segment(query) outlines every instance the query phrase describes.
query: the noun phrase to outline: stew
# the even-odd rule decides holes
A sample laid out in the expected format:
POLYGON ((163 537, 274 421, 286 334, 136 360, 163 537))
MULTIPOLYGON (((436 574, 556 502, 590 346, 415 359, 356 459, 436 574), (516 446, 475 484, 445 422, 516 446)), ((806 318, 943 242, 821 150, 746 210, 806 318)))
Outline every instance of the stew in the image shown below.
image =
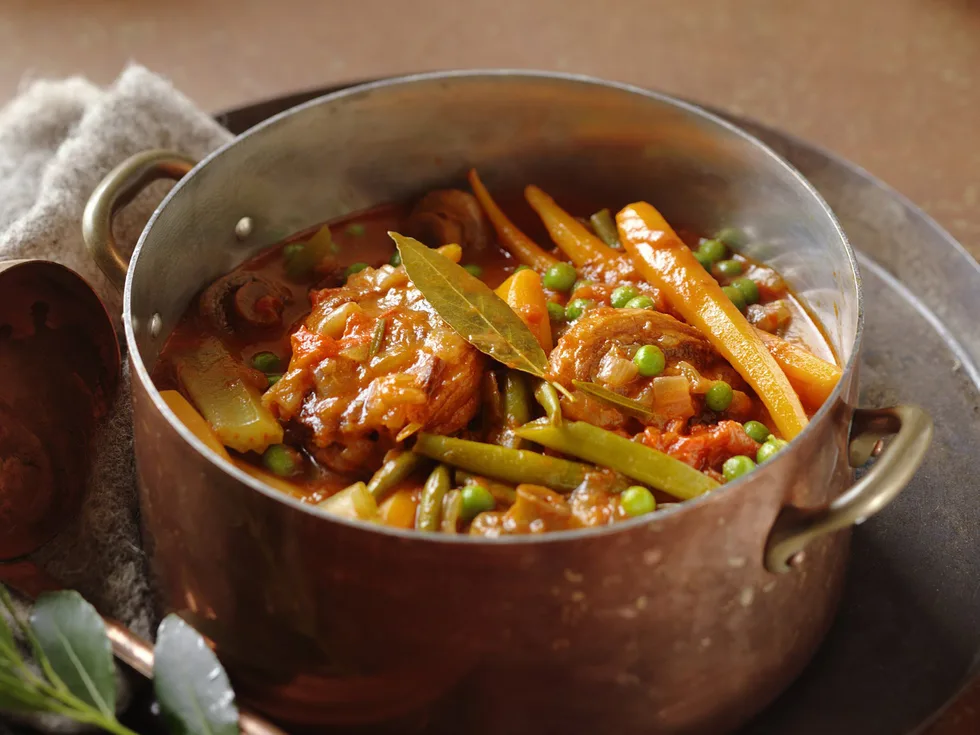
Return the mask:
POLYGON ((540 188, 528 185, 520 202, 501 207, 472 170, 469 188, 431 191, 416 202, 387 204, 303 231, 251 259, 203 289, 169 338, 154 371, 154 381, 177 417, 217 455, 267 484, 335 515, 427 532, 466 533, 488 537, 598 526, 645 514, 708 492, 774 458, 827 399, 841 376, 834 355, 816 322, 776 271, 741 254, 745 234, 729 229, 708 237, 672 228, 650 203, 638 202, 614 211, 565 208, 540 188))

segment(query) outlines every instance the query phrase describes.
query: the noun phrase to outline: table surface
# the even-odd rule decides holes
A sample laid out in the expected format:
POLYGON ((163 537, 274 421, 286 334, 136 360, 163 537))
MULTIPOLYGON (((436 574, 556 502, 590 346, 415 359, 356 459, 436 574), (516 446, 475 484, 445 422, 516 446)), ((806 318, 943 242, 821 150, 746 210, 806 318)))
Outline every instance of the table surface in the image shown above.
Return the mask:
MULTIPOLYGON (((340 0, 171 0, 162 4, 119 0, 5 0, 0 22, 0 102, 14 95, 20 84, 33 78, 81 74, 108 84, 131 59, 163 74, 203 108, 217 110, 288 92, 369 77, 445 68, 534 68, 583 73, 654 88, 751 117, 824 146, 860 165, 919 204, 973 253, 980 257, 980 145, 976 145, 980 105, 980 3, 969 0, 829 0, 803 5, 782 0, 686 0, 607 0, 603 3, 574 0, 471 0, 467 2, 340 0)), ((933 729, 929 735, 964 735, 980 732, 980 685, 933 729)))

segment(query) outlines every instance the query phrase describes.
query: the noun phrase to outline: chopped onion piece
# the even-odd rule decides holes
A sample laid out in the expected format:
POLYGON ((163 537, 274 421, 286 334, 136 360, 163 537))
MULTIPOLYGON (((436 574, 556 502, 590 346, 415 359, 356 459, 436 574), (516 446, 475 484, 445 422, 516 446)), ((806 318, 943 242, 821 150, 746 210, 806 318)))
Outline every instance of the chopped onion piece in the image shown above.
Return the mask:
POLYGON ((652 383, 656 410, 674 418, 689 418, 695 414, 695 409, 690 390, 690 384, 687 378, 683 376, 662 376, 654 379, 652 383))

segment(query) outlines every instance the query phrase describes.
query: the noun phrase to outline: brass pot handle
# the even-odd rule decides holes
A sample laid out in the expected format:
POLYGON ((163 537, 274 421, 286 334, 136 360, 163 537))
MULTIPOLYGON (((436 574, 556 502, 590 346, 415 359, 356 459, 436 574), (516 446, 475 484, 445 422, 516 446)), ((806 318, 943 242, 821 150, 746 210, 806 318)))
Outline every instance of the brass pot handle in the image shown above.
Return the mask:
POLYGON ((82 218, 83 237, 90 254, 111 283, 121 290, 124 286, 129 260, 119 252, 112 230, 113 218, 118 211, 128 204, 152 182, 164 178, 179 180, 196 165, 196 161, 174 151, 155 149, 136 154, 121 163, 102 180, 88 199, 82 218))
POLYGON ((767 542, 765 553, 766 568, 773 573, 787 573, 801 558, 800 554, 807 545, 818 537, 862 522, 882 509, 900 493, 923 462, 932 438, 933 422, 926 412, 914 405, 901 405, 879 409, 857 409, 852 418, 849 436, 849 459, 852 466, 861 466, 871 457, 878 440, 894 433, 894 438, 863 477, 825 509, 805 514, 795 511, 785 511, 777 520, 767 542))

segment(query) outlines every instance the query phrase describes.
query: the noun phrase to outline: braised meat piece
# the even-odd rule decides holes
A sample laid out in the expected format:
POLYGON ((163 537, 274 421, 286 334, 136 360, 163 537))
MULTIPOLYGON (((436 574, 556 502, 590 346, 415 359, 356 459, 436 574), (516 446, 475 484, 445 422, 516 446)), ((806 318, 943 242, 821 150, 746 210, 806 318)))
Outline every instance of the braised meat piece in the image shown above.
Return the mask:
POLYGON ((461 430, 474 417, 480 403, 480 380, 486 363, 482 355, 463 340, 436 314, 405 274, 404 268, 387 265, 377 269, 368 268, 351 276, 343 287, 319 290, 311 295, 314 307, 305 324, 292 335, 292 357, 286 374, 262 399, 281 419, 295 422, 309 430, 306 446, 316 459, 338 473, 363 474, 387 449, 417 430, 448 434, 461 430))
POLYGON ((283 311, 291 296, 290 292, 286 287, 263 275, 247 271, 235 271, 216 280, 202 293, 199 303, 200 313, 219 334, 231 334, 236 330, 264 330, 281 325, 283 311))
POLYGON ((437 247, 449 244, 458 244, 469 253, 487 250, 493 241, 491 228, 478 202, 470 193, 459 190, 450 189, 432 191, 422 198, 415 206, 406 224, 406 233, 431 247, 437 247))
POLYGON ((668 365, 681 361, 704 367, 718 359, 718 355, 708 341, 694 328, 668 315, 651 310, 600 308, 588 312, 574 323, 561 338, 550 356, 551 370, 562 382, 570 384, 572 380, 609 383, 609 387, 620 387, 617 380, 609 381, 603 373, 611 371, 605 368, 604 361, 611 350, 648 345, 656 345, 663 351, 668 365))
MULTIPOLYGON (((695 398, 705 392, 715 379, 725 379, 734 387, 743 388, 744 384, 710 344, 696 329, 668 315, 653 310, 598 308, 586 313, 563 334, 550 356, 551 371, 560 382, 570 387, 574 381, 591 382, 644 404, 656 414, 642 422, 659 425, 673 419, 688 419, 700 412, 700 401, 695 398), (645 345, 658 347, 664 356, 664 366, 654 374, 642 374, 634 358, 638 350, 645 345)), ((609 405, 579 393, 574 401, 562 399, 563 409, 568 416, 608 428, 622 428, 626 423, 626 416, 609 405)))

